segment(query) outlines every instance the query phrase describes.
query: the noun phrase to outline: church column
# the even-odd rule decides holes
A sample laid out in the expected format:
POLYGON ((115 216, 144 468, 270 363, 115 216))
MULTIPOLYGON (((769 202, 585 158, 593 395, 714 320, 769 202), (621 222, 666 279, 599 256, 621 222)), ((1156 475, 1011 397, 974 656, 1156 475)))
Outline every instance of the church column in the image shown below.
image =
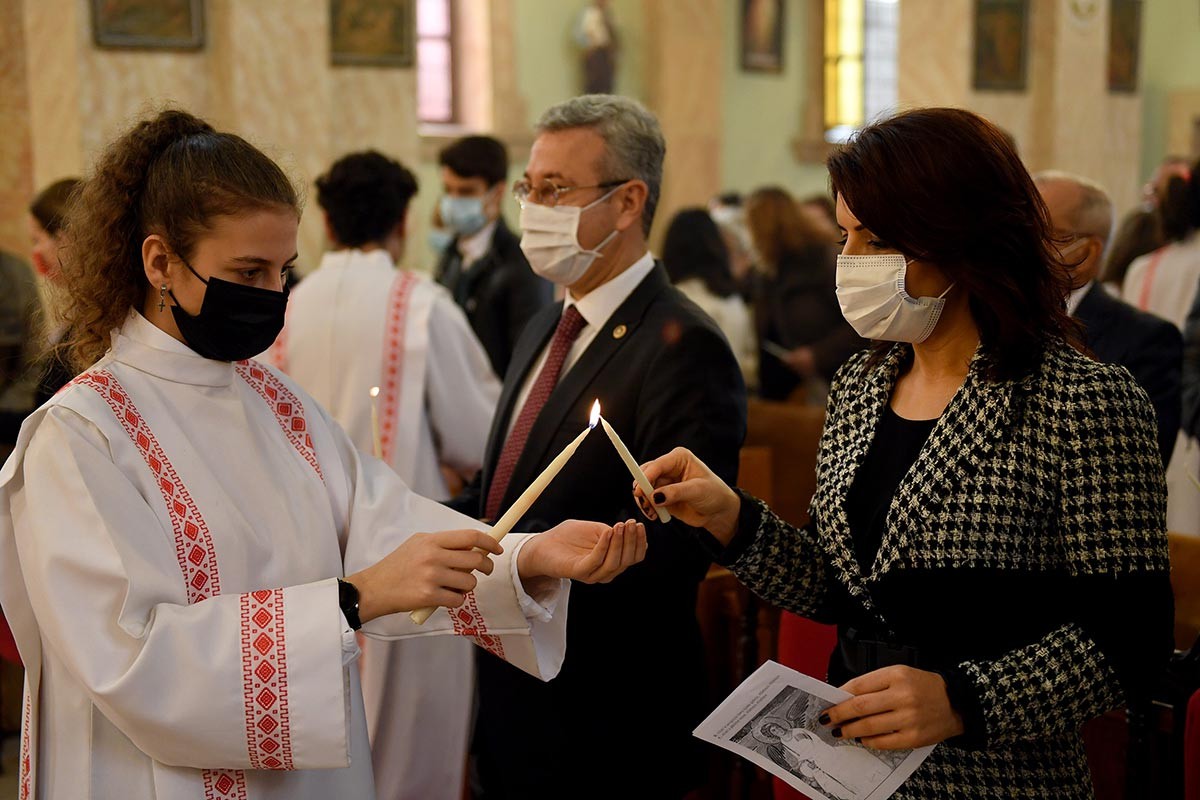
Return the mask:
POLYGON ((683 207, 701 205, 721 190, 722 72, 725 35, 720 25, 724 15, 723 4, 718 0, 646 0, 644 7, 645 21, 645 84, 647 105, 659 118, 667 143, 664 183, 654 229, 653 241, 660 244, 672 216, 683 207))

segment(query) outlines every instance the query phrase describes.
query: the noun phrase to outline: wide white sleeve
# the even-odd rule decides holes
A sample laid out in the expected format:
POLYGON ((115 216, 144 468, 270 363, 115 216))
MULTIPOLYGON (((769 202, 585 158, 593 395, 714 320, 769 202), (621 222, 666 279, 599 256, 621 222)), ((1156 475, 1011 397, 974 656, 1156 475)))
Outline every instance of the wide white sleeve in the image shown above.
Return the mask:
MULTIPOLYGON (((480 582, 459 609, 439 609, 423 626, 414 624, 407 613, 388 615, 365 624, 362 632, 374 638, 395 639, 449 634, 463 636, 524 671, 545 681, 557 676, 564 657, 569 581, 560 581, 557 588, 536 600, 527 595, 517 575, 516 560, 520 549, 533 534, 509 534, 503 541, 504 554, 494 558, 495 568, 491 575, 476 574, 480 582)), ((416 494, 385 463, 356 450, 338 428, 339 451, 352 477, 349 522, 344 561, 347 575, 378 563, 413 533, 463 529, 488 530, 488 526, 416 494)))
POLYGON ((348 700, 343 662, 342 622, 334 578, 309 584, 213 597, 188 605, 173 540, 151 506, 114 462, 104 435, 76 413, 60 406, 47 411, 32 438, 10 499, 21 574, 45 649, 53 652, 82 686, 97 709, 149 757, 172 766, 217 769, 297 769, 346 767, 349 762, 348 700))
POLYGON ((429 356, 427 362, 426 401, 440 461, 465 474, 473 473, 481 468, 492 421, 502 387, 483 348, 462 311, 449 297, 439 294, 434 301, 429 323, 429 356))

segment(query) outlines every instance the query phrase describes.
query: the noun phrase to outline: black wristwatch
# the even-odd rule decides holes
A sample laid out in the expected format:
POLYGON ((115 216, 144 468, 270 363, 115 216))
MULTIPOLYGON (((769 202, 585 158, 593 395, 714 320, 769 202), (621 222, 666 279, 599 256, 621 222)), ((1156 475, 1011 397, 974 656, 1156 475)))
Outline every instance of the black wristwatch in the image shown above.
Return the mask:
POLYGON ((356 631, 362 628, 362 624, 359 613, 359 591, 353 584, 339 578, 337 579, 338 587, 339 604, 342 612, 351 628, 356 631))

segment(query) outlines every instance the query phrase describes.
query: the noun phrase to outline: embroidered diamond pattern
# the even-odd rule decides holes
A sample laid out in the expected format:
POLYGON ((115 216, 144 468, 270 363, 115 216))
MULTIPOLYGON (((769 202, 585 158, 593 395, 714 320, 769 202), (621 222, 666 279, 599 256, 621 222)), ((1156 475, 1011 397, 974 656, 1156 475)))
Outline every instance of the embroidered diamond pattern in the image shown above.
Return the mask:
POLYGON ((261 707, 266 708, 274 704, 278 696, 268 688, 264 688, 256 697, 255 699, 261 707))
POLYGON ((264 629, 272 620, 272 615, 264 609, 260 609, 252 618, 255 624, 264 629))
POLYGON ((261 654, 265 655, 274 645, 273 640, 263 632, 253 641, 253 647, 261 654))
POLYGON ((200 532, 199 527, 189 521, 184 524, 184 533, 189 539, 196 540, 200 532))
MULTIPOLYGON (((264 716, 257 724, 259 729, 266 734, 270 734, 280 725, 273 716, 264 716)), ((272 745, 269 749, 265 741, 262 748, 272 753, 277 746, 272 741, 272 745)))
POLYGON ((276 409, 277 414, 281 416, 289 417, 293 414, 292 404, 287 402, 278 402, 276 409))
POLYGON ((276 670, 268 661, 264 661, 255 669, 254 673, 263 683, 270 681, 276 672, 276 670))
POLYGON ((280 769, 283 765, 281 761, 274 757, 269 757, 262 762, 265 767, 269 769, 280 769))
POLYGON ((269 738, 264 740, 260 746, 260 748, 268 753, 273 753, 279 749, 279 744, 275 739, 269 738))
POLYGON ((205 558, 205 551, 200 546, 194 546, 188 556, 189 561, 198 566, 202 563, 205 558))
POLYGON ((324 478, 318 462, 311 438, 304 434, 307 428, 302 404, 283 383, 268 370, 264 369, 255 362, 239 362, 236 366, 239 376, 265 400, 273 413, 281 429, 291 444, 312 468, 323 483, 324 478))
POLYGON ((227 793, 234 787, 234 781, 228 774, 222 774, 215 783, 216 789, 222 794, 227 793))

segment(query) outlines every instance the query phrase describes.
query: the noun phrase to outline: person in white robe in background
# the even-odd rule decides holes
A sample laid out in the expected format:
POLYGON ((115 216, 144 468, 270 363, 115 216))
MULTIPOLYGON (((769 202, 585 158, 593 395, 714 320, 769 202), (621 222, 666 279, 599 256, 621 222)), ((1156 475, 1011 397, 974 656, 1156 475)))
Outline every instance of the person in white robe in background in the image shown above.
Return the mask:
POLYGON ((283 273, 295 258, 299 214, 295 191, 277 166, 248 143, 179 110, 139 123, 110 147, 85 185, 69 226, 74 247, 63 264, 71 355, 80 365, 99 359, 25 423, 13 455, 0 471, 0 599, 27 669, 20 780, 20 798, 188 798, 258 800, 368 799, 375 797, 365 720, 357 674, 355 628, 384 639, 457 633, 544 680, 557 674, 564 650, 567 580, 608 581, 645 555, 645 531, 640 525, 569 522, 540 536, 511 536, 499 547, 481 525, 417 495, 385 464, 359 452, 328 414, 293 381, 246 357, 266 348, 283 325, 283 273), (403 611, 432 605, 452 607, 418 628, 403 611))
MULTIPOLYGON (((292 377, 334 417, 361 451, 372 452, 377 445, 381 456, 416 493, 441 502, 452 497, 442 465, 470 480, 480 467, 501 385, 465 316, 448 292, 429 278, 397 267, 404 254, 408 203, 419 187, 413 174, 396 161, 371 150, 341 157, 317 182, 317 197, 334 250, 325 254, 318 269, 298 284, 289 301, 285 327, 267 357, 292 377), (377 408, 378 431, 372 423, 372 402, 377 408), (373 401, 371 387, 380 389, 373 401)), ((362 688, 373 755, 376 790, 379 800, 461 800, 473 699, 474 657, 470 643, 449 636, 411 641, 365 643, 360 659, 362 688)))

